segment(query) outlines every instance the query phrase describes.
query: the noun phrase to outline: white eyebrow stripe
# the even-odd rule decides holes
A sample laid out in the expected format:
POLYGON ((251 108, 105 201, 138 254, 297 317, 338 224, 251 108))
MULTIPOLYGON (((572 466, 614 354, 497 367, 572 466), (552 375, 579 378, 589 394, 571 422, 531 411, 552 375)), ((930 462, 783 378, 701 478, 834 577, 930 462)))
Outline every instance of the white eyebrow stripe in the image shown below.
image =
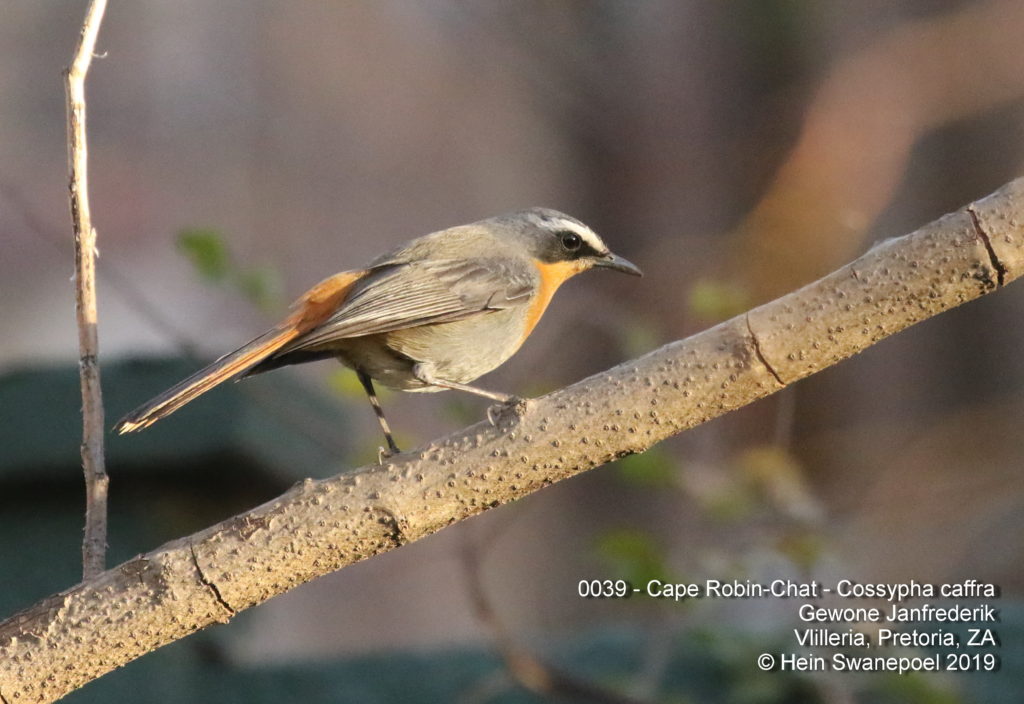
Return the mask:
POLYGON ((608 249, 605 244, 595 232, 586 226, 576 221, 563 218, 554 218, 551 222, 552 230, 568 230, 573 232, 580 236, 582 240, 597 252, 604 252, 608 249))

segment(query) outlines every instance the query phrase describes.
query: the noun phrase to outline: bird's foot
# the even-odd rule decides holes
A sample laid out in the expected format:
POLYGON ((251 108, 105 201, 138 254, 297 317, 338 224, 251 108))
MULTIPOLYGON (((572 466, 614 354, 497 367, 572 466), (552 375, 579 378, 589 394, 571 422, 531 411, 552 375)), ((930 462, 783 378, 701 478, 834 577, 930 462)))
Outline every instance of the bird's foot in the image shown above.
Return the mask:
POLYGON ((491 426, 497 427, 499 420, 508 413, 511 412, 517 415, 521 415, 522 411, 527 407, 529 400, 513 395, 504 395, 504 398, 497 403, 489 406, 486 413, 488 421, 491 426))
POLYGON ((378 465, 383 465, 385 461, 400 453, 399 447, 392 445, 389 449, 382 446, 378 446, 378 465))

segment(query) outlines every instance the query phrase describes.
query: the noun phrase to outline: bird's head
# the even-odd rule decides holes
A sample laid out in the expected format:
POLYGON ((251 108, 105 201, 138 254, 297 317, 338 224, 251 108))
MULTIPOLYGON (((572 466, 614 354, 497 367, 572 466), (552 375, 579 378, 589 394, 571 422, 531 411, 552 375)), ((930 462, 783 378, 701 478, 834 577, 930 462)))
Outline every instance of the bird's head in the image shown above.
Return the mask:
POLYGON ((572 269, 577 273, 593 267, 606 268, 642 277, 642 271, 628 260, 612 252, 599 236, 590 228, 575 218, 554 210, 545 208, 532 208, 499 217, 503 225, 513 232, 517 239, 537 262, 549 265, 559 264, 572 269))

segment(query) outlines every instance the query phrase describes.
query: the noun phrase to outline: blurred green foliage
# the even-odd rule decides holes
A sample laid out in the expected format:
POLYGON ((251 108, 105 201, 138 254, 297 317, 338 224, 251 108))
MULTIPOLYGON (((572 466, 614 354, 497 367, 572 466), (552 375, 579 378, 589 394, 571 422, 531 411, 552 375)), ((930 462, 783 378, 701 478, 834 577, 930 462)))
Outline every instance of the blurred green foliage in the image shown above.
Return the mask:
MULTIPOLYGON (((360 412, 366 413, 367 418, 372 417, 371 407, 364 389, 355 372, 347 368, 339 366, 328 374, 327 380, 328 388, 342 398, 355 404, 360 412)), ((372 430, 361 434, 354 443, 356 447, 351 458, 356 465, 368 464, 378 462, 380 449, 384 444, 383 435, 377 431, 377 424, 374 419, 372 430)), ((400 449, 409 449, 417 444, 412 437, 405 434, 400 429, 392 428, 392 434, 400 449)), ((394 391, 376 383, 374 389, 382 405, 393 395, 394 391)))
POLYGON ((647 321, 633 318, 626 318, 620 327, 619 334, 619 346, 623 357, 627 359, 643 355, 658 347, 662 339, 656 326, 647 321))
MULTIPOLYGON (((606 532, 598 537, 596 547, 598 553, 616 577, 624 579, 635 585, 644 584, 653 579, 672 581, 666 562, 665 551, 649 530, 632 528, 618 528, 606 532)), ((657 446, 642 453, 628 456, 615 463, 619 479, 633 487, 643 489, 664 489, 674 486, 676 470, 674 459, 662 446, 657 446)))
POLYGON ((783 534, 775 543, 775 549, 789 560, 802 571, 810 571, 821 559, 829 546, 827 540, 818 530, 811 529, 807 530, 792 530, 783 534))
POLYGON ((663 446, 658 445, 642 453, 628 456, 617 462, 615 466, 621 479, 631 485, 656 488, 667 488, 676 484, 676 472, 675 461, 663 446))
POLYGON ((272 267, 244 267, 237 263, 231 253, 224 237, 219 231, 209 228, 186 228, 179 232, 177 238, 177 248, 192 264, 200 276, 212 283, 230 287, 265 312, 272 312, 282 307, 282 287, 280 274, 272 267))
POLYGON ((932 673, 911 672, 903 675, 891 674, 881 676, 874 688, 877 692, 877 701, 895 704, 959 704, 966 700, 956 692, 952 678, 936 676, 932 673))
POLYGON ((702 278, 694 282, 690 289, 688 299, 688 309, 693 315, 702 320, 710 322, 718 322, 731 318, 744 312, 750 308, 751 300, 750 294, 738 283, 721 280, 702 278))
MULTIPOLYGON (((340 366, 328 374, 327 381, 329 388, 343 398, 363 401, 366 397, 366 393, 355 372, 340 366)), ((375 389, 379 399, 386 398, 391 392, 386 387, 378 388, 375 384, 375 389)))
POLYGON ((210 229, 194 228, 182 230, 178 235, 177 247, 190 261, 201 276, 213 282, 221 282, 226 278, 230 267, 228 250, 223 238, 218 231, 210 229))
POLYGON ((811 523, 821 518, 824 513, 806 482, 803 468, 795 456, 779 445, 761 445, 746 449, 736 456, 735 465, 746 482, 761 495, 762 499, 774 509, 789 518, 802 522, 811 523))
POLYGON ((628 528, 610 530, 599 538, 597 547, 600 555, 609 566, 612 574, 635 585, 642 585, 654 579, 665 581, 679 581, 671 580, 665 560, 664 549, 656 543, 653 537, 649 532, 628 528))
POLYGON ((251 302, 261 309, 268 312, 278 309, 282 306, 282 291, 281 278, 277 270, 266 266, 235 271, 234 283, 240 292, 251 302))

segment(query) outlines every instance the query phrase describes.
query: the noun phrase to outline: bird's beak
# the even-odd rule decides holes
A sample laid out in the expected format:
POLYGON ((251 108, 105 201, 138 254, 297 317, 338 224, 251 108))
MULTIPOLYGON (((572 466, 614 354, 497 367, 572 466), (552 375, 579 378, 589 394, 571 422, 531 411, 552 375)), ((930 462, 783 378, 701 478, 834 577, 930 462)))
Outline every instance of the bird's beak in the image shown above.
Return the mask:
POLYGON ((610 252, 594 258, 594 266, 599 267, 607 268, 636 276, 643 276, 642 272, 636 265, 624 258, 611 252, 610 252))

